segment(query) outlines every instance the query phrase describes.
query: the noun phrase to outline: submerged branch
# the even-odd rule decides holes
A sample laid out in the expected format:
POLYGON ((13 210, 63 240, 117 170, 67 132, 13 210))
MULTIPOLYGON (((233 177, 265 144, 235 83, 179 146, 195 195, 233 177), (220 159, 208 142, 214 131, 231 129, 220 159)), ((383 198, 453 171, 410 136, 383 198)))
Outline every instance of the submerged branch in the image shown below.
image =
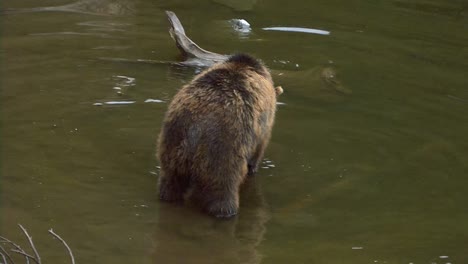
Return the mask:
MULTIPOLYGON (((30 264, 30 259, 34 261, 37 264, 41 264, 41 259, 39 254, 33 242, 32 238, 24 227, 20 224, 18 225, 21 229, 23 233, 26 237, 34 253, 35 254, 30 254, 23 250, 19 245, 12 241, 2 236, 0 236, 0 264, 15 264, 13 259, 8 252, 12 252, 20 255, 25 257, 26 264, 30 264), (14 248, 12 248, 7 251, 1 244, 10 244, 14 248)), ((71 264, 75 264, 74 256, 73 255, 71 249, 65 241, 64 239, 63 239, 51 229, 47 231, 57 239, 61 241, 61 242, 66 248, 68 252, 71 262, 71 264)))
POLYGON ((17 253, 25 257, 26 257, 27 263, 29 263, 29 259, 35 260, 33 261, 37 263, 38 263, 34 256, 27 254, 26 252, 14 249, 11 249, 12 252, 17 253))
POLYGON ((70 248, 66 242, 58 235, 55 233, 54 233, 53 229, 49 229, 51 230, 48 230, 48 232, 61 241, 66 248, 69 254, 71 261, 72 264, 76 264, 75 263, 74 257, 70 248))
POLYGON ((3 264, 7 264, 6 258, 4 254, 2 253, 0 253, 0 257, 1 256, 3 260, 3 264))
POLYGON ((0 253, 2 256, 4 263, 5 264, 7 264, 6 258, 8 258, 9 262, 9 263, 14 264, 15 264, 15 263, 11 257, 5 249, 0 245, 0 251, 4 253, 0 253))
POLYGON ((35 258, 32 259, 38 264, 41 264, 41 260, 37 250, 34 245, 33 240, 32 242, 32 237, 28 234, 27 230, 20 224, 17 225, 20 227, 27 238, 32 249, 34 253, 35 257, 35 258))
MULTIPOLYGON (((0 236, 0 239, 4 240, 0 242, 4 243, 8 243, 15 247, 17 251, 19 251, 25 253, 25 251, 18 245, 12 241, 2 236, 0 236)), ((29 262, 29 258, 25 256, 26 264, 27 264, 31 263, 29 262)), ((13 249, 10 251, 15 252, 13 249)))

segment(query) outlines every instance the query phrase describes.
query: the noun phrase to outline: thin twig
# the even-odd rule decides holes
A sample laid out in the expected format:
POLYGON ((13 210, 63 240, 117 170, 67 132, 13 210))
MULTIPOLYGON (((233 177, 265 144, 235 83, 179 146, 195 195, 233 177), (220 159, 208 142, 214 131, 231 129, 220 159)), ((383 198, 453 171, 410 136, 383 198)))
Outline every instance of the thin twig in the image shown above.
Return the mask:
POLYGON ((20 250, 22 250, 21 247, 12 241, 2 236, 0 236, 0 239, 5 240, 0 242, 3 243, 8 243, 12 245, 16 248, 20 250))
POLYGON ((4 259, 5 264, 7 264, 7 261, 5 260, 5 256, 8 258, 11 264, 15 264, 15 263, 11 257, 5 249, 0 245, 0 251, 3 251, 4 255, 3 253, 2 256, 4 259))
POLYGON ((1 256, 3 260, 3 264, 8 264, 7 260, 6 259, 4 254, 2 253, 0 253, 1 256))
POLYGON ((32 240, 32 237, 30 236, 29 235, 24 227, 20 224, 18 224, 20 228, 21 228, 23 232, 26 236, 27 237, 31 247, 33 250, 36 258, 35 259, 36 263, 41 264, 41 260, 39 255, 36 249, 32 240))
MULTIPOLYGON (((5 240, 1 242, 5 243, 4 242, 8 243, 12 245, 18 250, 25 253, 25 251, 18 245, 12 241, 2 236, 0 236, 0 239, 5 240)), ((28 257, 25 257, 26 261, 26 264, 30 264, 29 259, 28 257)))
POLYGON ((12 249, 11 250, 11 251, 17 253, 26 257, 27 261, 27 263, 29 263, 29 259, 31 259, 38 264, 41 264, 39 263, 38 263, 36 259, 31 255, 30 255, 23 251, 12 249))
POLYGON ((55 233, 54 232, 52 228, 48 231, 48 232, 61 241, 66 248, 67 248, 71 261, 72 264, 76 264, 75 263, 74 257, 70 248, 66 242, 58 235, 55 233))

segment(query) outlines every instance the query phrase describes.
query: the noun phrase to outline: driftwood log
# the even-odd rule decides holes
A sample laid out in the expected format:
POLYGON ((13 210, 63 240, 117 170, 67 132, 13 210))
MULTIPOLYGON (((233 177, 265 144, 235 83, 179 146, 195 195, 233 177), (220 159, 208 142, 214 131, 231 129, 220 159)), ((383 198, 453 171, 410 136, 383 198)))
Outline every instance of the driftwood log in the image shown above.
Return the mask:
POLYGON ((171 36, 176 43, 177 47, 185 58, 183 64, 192 65, 205 66, 209 66, 215 63, 223 61, 227 59, 229 55, 225 55, 212 52, 203 49, 194 42, 188 37, 186 36, 185 31, 180 21, 174 12, 170 11, 165 11, 171 26, 169 30, 171 36))

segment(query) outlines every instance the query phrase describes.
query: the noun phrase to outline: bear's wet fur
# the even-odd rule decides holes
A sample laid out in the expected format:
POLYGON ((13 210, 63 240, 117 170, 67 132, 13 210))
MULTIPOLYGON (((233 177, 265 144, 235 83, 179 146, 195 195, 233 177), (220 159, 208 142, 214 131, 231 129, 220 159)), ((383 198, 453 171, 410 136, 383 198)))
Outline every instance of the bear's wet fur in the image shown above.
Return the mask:
POLYGON ((158 158, 161 164, 161 171, 159 182, 160 199, 169 202, 182 202, 189 192, 190 199, 200 206, 206 212, 217 217, 230 217, 236 215, 239 207, 239 188, 248 175, 252 175, 256 172, 270 138, 276 110, 276 96, 282 93, 282 87, 275 87, 269 70, 258 60, 246 54, 238 54, 207 69, 194 78, 190 83, 182 87, 174 97, 167 110, 158 142, 158 158))

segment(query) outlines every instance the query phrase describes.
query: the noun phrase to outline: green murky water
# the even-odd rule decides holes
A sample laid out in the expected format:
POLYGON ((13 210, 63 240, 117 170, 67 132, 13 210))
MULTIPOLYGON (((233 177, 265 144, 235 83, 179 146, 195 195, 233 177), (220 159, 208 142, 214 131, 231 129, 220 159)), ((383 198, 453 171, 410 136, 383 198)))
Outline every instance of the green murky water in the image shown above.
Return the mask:
POLYGON ((27 246, 16 224, 22 223, 32 235, 43 260, 48 263, 67 263, 67 256, 61 244, 46 233, 51 227, 70 244, 79 263, 439 263, 468 263, 468 24, 468 3, 463 0, 321 1, 146 1, 108 0, 71 3, 64 0, 2 0, 1 27, 1 234, 27 246), (154 157, 156 139, 167 103, 179 87, 192 77, 197 70, 161 63, 149 63, 137 60, 178 61, 180 56, 168 33, 164 10, 174 10, 186 28, 187 34, 205 49, 221 53, 248 52, 264 60, 273 71, 276 82, 284 87, 273 137, 258 177, 243 189, 240 216, 230 221, 220 221, 201 214, 193 208, 163 204, 158 201, 156 187, 158 164, 154 157), (261 29, 273 26, 303 27, 331 31, 330 35, 269 31, 261 29), (225 21, 234 18, 245 18, 254 29, 250 35, 240 35, 232 30, 225 21))

